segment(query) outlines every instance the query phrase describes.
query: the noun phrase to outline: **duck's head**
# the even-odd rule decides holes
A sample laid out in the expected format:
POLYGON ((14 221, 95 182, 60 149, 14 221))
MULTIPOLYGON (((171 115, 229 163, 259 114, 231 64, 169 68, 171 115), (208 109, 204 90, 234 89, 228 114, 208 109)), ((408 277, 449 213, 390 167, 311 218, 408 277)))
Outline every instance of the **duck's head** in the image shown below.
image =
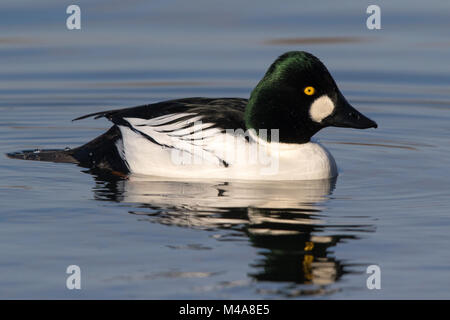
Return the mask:
POLYGON ((362 129, 378 127, 376 123, 359 112, 349 104, 340 91, 330 73, 321 61, 310 53, 298 51, 284 53, 271 65, 265 75, 252 92, 245 113, 245 120, 247 129, 255 129, 257 134, 260 129, 267 129, 270 137, 270 129, 279 129, 279 141, 286 143, 307 143, 311 137, 321 129, 330 126, 362 129))

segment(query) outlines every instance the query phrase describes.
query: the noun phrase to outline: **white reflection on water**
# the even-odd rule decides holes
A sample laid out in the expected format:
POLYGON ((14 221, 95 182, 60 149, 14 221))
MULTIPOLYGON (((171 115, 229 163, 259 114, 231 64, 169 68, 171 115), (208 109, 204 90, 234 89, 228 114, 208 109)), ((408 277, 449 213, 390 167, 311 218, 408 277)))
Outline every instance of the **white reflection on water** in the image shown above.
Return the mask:
POLYGON ((348 271, 345 264, 334 257, 330 249, 343 239, 358 239, 354 232, 373 231, 373 225, 328 225, 322 210, 334 188, 337 179, 305 181, 271 182, 225 182, 200 180, 194 181, 180 181, 154 177, 132 176, 128 179, 112 179, 96 176, 97 184, 94 190, 96 200, 118 201, 131 207, 129 212, 139 216, 139 220, 173 226, 200 229, 211 232, 219 230, 227 232, 214 235, 218 241, 247 241, 254 247, 259 249, 258 259, 250 264, 252 268, 251 278, 258 281, 272 281, 315 285, 316 289, 307 292, 285 288, 283 295, 324 294, 324 286, 333 283, 348 271), (322 235, 324 230, 332 231, 322 235))

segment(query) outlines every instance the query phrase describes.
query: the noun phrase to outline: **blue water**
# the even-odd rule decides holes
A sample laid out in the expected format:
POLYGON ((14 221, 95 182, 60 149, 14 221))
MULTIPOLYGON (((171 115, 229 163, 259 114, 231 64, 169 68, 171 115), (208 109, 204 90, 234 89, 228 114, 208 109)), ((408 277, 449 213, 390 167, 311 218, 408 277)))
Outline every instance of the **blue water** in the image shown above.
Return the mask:
POLYGON ((106 120, 69 121, 86 113, 190 96, 247 97, 275 57, 289 50, 306 50, 318 56, 329 68, 348 101, 379 124, 378 130, 324 129, 316 136, 336 158, 340 173, 338 180, 309 182, 179 181, 153 177, 137 177, 127 180, 96 176, 75 165, 19 161, 0 156, 0 298, 94 298, 207 299, 318 298, 333 299, 450 298, 450 211, 450 155, 450 4, 444 1, 377 1, 382 13, 382 30, 368 30, 365 23, 368 1, 318 3, 307 1, 261 1, 246 4, 241 1, 214 2, 208 1, 76 1, 82 12, 82 30, 69 32, 65 25, 67 1, 3 1, 1 5, 0 41, 0 154, 26 149, 75 147, 90 140, 111 126, 106 120), (82 290, 66 289, 66 267, 73 264, 81 267, 82 290), (366 285, 368 265, 378 265, 381 270, 381 290, 369 290, 366 285))

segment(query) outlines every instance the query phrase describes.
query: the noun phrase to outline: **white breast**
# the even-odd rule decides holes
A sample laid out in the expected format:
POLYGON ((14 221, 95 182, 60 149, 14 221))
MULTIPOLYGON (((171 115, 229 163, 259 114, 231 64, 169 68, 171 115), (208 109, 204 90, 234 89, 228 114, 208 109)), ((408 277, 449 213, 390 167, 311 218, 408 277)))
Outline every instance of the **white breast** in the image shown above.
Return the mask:
MULTIPOLYGON (((167 126, 161 124, 160 119, 145 120, 144 119, 127 119, 134 129, 119 125, 123 139, 116 144, 120 154, 127 164, 132 173, 147 175, 177 178, 202 178, 227 179, 258 180, 311 180, 331 178, 337 176, 337 169, 334 159, 328 151, 318 143, 312 142, 301 144, 268 143, 253 137, 249 142, 241 135, 220 132, 220 129, 210 128, 212 124, 197 122, 191 128, 177 129, 177 123, 171 124, 173 131, 168 130, 167 126), (154 142, 145 137, 141 132, 152 138, 154 142)), ((192 118, 195 122, 200 119, 192 118)))

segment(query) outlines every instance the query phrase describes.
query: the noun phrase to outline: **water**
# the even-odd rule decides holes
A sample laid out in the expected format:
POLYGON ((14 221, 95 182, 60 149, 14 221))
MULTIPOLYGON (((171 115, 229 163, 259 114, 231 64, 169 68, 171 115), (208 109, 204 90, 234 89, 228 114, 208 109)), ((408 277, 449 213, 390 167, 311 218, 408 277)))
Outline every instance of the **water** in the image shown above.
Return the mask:
POLYGON ((82 31, 69 31, 65 29, 66 3, 5 0, 1 3, 0 68, 0 153, 29 149, 75 147, 91 139, 110 127, 106 120, 70 122, 73 118, 92 112, 188 96, 247 97, 275 57, 288 50, 308 50, 324 60, 347 98, 359 110, 379 123, 378 130, 325 129, 316 136, 336 158, 341 175, 334 181, 265 183, 232 181, 180 181, 136 176, 129 180, 98 176, 74 165, 18 161, 0 157, 0 298, 183 298, 324 298, 329 299, 450 298, 449 168, 450 100, 450 5, 444 1, 378 1, 382 11, 382 30, 370 31, 365 26, 367 1, 342 4, 293 1, 280 3, 265 1, 245 6, 239 0, 218 4, 208 1, 127 1, 77 1, 82 10, 82 31), (66 290, 67 265, 79 265, 82 273, 82 290, 66 290), (366 289, 366 267, 373 264, 381 266, 382 290, 366 289))

